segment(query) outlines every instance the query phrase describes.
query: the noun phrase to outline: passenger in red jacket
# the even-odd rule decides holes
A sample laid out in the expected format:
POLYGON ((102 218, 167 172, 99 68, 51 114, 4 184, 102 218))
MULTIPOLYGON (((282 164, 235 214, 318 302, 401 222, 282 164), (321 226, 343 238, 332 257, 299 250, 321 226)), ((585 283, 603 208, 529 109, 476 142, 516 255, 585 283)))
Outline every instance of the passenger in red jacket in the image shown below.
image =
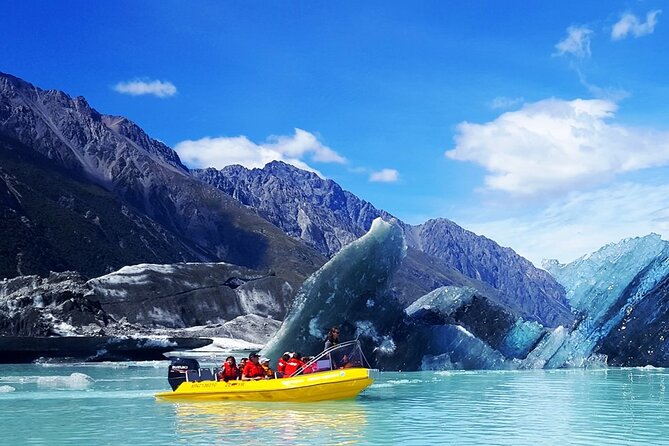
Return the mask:
POLYGON ((302 360, 301 354, 296 352, 290 360, 286 364, 284 372, 284 377, 289 377, 292 375, 305 365, 305 364, 302 360))
POLYGON ((284 354, 278 359, 277 364, 277 377, 283 377, 285 374, 285 369, 286 363, 290 360, 291 356, 292 356, 290 352, 284 352, 284 354))
POLYGON ((303 357, 303 361, 305 365, 303 368, 303 373, 306 374, 313 373, 317 371, 317 366, 316 362, 313 363, 307 366, 306 364, 307 364, 314 358, 310 356, 303 357))
POLYGON ((239 375, 239 370, 236 364, 235 357, 229 356, 223 364, 222 369, 218 373, 218 380, 221 381, 237 380, 239 375))
POLYGON ((251 353, 247 362, 242 372, 242 380, 246 381, 253 380, 260 380, 265 378, 265 372, 259 362, 259 356, 255 353, 251 353))

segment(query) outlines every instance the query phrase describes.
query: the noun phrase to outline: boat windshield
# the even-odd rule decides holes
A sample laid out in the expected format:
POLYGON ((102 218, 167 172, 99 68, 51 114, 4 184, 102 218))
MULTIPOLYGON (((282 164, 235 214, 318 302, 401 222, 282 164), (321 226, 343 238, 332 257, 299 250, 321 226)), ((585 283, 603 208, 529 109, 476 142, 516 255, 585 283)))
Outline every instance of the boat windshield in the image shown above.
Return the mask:
POLYGON ((359 340, 352 340, 338 344, 320 353, 308 362, 292 376, 309 373, 326 371, 344 368, 371 368, 361 348, 359 340))

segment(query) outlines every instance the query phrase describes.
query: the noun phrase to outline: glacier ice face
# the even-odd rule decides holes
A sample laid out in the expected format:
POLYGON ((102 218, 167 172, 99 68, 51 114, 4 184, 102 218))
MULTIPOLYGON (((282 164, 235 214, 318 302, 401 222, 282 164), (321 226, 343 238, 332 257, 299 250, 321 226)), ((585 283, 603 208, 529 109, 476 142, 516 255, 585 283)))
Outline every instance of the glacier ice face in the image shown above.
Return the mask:
POLYGON ((554 262, 545 264, 549 271, 567 291, 566 295, 572 307, 586 314, 593 319, 600 319, 608 310, 631 281, 648 265, 662 253, 667 251, 667 243, 661 240, 660 235, 652 234, 645 237, 626 239, 616 244, 609 244, 594 253, 585 256, 567 265, 561 265, 554 262))
POLYGON ((368 233, 346 246, 319 270, 306 280, 296 297, 280 329, 262 351, 262 355, 271 358, 277 358, 285 351, 299 351, 304 354, 314 354, 323 350, 325 336, 330 326, 341 326, 343 339, 356 336, 370 339, 374 345, 383 345, 387 353, 392 353, 394 342, 389 335, 402 318, 403 314, 399 304, 383 291, 407 252, 402 227, 394 220, 387 222, 377 217, 368 233))
POLYGON ((645 237, 627 239, 615 244, 611 244, 588 256, 583 257, 568 265, 551 264, 551 271, 567 291, 567 297, 580 314, 579 321, 560 346, 550 357, 546 357, 546 368, 569 367, 581 367, 585 365, 611 332, 636 305, 648 296, 651 291, 669 274, 669 245, 655 233, 645 237))
POLYGON ((507 357, 514 358, 525 358, 546 332, 545 328, 540 324, 534 321, 526 321, 522 318, 519 318, 511 329, 504 338, 498 350, 507 357))

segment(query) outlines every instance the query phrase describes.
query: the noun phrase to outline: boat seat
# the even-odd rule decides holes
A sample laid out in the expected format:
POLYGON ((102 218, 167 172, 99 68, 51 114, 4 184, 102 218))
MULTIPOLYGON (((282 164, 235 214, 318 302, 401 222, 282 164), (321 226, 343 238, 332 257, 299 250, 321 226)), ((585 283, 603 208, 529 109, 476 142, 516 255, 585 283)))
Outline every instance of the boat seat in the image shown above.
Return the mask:
POLYGON ((316 370, 319 371, 327 370, 331 370, 331 363, 329 359, 321 359, 316 362, 316 370))
POLYGON ((211 369, 207 368, 201 368, 200 371, 200 380, 203 381, 214 381, 215 379, 211 369))
POLYGON ((200 376, 197 370, 187 370, 186 375, 186 381, 191 382, 195 382, 200 381, 200 376))

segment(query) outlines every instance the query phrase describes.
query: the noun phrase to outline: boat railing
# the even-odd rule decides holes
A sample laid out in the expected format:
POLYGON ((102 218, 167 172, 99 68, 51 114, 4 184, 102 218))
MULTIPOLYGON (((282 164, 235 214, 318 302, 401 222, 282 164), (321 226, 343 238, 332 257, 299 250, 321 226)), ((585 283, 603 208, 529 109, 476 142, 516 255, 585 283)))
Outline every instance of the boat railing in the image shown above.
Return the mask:
POLYGON ((341 368, 363 367, 371 368, 363 352, 359 340, 348 341, 337 344, 327 349, 315 356, 290 376, 340 369, 341 368))

